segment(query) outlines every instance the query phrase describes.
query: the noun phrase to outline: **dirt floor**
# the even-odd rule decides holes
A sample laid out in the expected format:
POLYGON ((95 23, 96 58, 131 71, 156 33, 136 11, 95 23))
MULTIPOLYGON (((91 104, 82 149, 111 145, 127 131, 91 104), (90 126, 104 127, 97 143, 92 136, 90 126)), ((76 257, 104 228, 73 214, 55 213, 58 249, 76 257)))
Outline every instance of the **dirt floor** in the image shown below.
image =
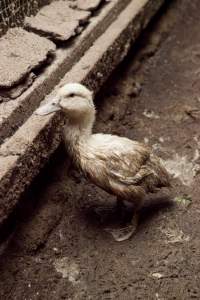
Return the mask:
POLYGON ((153 147, 154 151, 162 157, 167 168, 173 176, 171 197, 174 204, 166 203, 160 198, 147 200, 142 211, 138 231, 130 240, 120 243, 113 240, 111 235, 103 230, 98 219, 90 208, 105 202, 112 203, 113 198, 91 184, 72 168, 62 147, 57 152, 23 198, 20 206, 9 221, 6 230, 11 234, 5 237, 1 248, 0 277, 0 299, 32 300, 37 299, 88 299, 102 300, 113 299, 125 300, 140 299, 181 299, 179 300, 200 299, 200 206, 199 202, 200 139, 199 123, 200 119, 200 23, 199 15, 200 1, 176 1, 168 9, 164 8, 162 18, 157 18, 128 56, 126 60, 111 78, 97 98, 98 115, 95 131, 110 132, 121 135, 147 143, 153 147))

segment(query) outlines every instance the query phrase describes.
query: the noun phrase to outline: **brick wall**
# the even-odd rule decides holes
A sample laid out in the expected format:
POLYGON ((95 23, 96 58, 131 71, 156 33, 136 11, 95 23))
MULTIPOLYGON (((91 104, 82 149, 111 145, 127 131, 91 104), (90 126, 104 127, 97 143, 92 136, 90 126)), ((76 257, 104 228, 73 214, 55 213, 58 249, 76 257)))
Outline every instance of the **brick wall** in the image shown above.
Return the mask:
POLYGON ((34 14, 37 12, 38 8, 52 1, 53 0, 0 0, 0 37, 9 27, 13 27, 17 25, 21 25, 23 21, 25 16, 28 15, 34 14))

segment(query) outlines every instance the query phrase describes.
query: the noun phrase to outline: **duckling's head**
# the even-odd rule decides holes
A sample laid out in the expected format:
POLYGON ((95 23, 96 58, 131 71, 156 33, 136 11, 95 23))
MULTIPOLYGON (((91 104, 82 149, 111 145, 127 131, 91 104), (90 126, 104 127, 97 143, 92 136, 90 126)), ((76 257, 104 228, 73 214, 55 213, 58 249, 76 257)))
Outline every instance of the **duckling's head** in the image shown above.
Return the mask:
MULTIPOLYGON (((78 83, 69 83, 60 88, 59 92, 58 90, 58 95, 60 99, 60 103, 63 102, 63 104, 70 103, 75 97, 80 98, 86 102, 89 102, 89 104, 93 105, 93 93, 87 88, 83 85, 78 83)), ((76 102, 77 104, 77 101, 76 102)))
POLYGON ((93 102, 93 93, 87 88, 83 85, 78 83, 68 83, 59 89, 54 99, 45 104, 40 106, 36 111, 36 114, 41 115, 46 115, 52 113, 56 111, 61 110, 66 114, 68 119, 72 121, 79 121, 79 123, 84 120, 89 116, 95 115, 95 108, 93 102))
POLYGON ((83 119, 89 114, 93 112, 94 112, 93 95, 91 91, 83 85, 76 83, 65 84, 58 92, 59 104, 60 109, 65 113, 70 120, 79 120, 83 119))

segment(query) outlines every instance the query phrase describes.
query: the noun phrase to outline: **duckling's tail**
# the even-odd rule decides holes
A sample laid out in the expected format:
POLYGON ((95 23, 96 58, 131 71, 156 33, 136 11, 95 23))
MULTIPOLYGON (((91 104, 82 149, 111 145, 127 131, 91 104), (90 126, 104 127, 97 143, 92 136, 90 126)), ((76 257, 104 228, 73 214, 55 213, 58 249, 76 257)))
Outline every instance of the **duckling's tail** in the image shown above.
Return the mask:
POLYGON ((147 174, 149 174, 144 179, 144 186, 146 191, 149 192, 154 192, 163 187, 170 187, 170 179, 169 175, 167 171, 158 157, 152 154, 151 154, 149 159, 146 163, 145 167, 148 171, 147 174))

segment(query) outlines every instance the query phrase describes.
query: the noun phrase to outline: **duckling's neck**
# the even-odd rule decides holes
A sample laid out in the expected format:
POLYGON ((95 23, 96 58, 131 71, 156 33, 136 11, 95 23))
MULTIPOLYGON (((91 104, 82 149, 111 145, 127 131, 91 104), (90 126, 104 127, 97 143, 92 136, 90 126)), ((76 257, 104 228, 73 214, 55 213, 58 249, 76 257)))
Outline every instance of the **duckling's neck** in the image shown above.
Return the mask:
POLYGON ((78 156, 82 155, 81 154, 81 147, 85 145, 92 134, 92 130, 95 119, 95 111, 92 111, 83 117, 81 120, 76 119, 66 118, 66 123, 64 127, 64 139, 65 143, 71 157, 72 156, 76 161, 78 156))

